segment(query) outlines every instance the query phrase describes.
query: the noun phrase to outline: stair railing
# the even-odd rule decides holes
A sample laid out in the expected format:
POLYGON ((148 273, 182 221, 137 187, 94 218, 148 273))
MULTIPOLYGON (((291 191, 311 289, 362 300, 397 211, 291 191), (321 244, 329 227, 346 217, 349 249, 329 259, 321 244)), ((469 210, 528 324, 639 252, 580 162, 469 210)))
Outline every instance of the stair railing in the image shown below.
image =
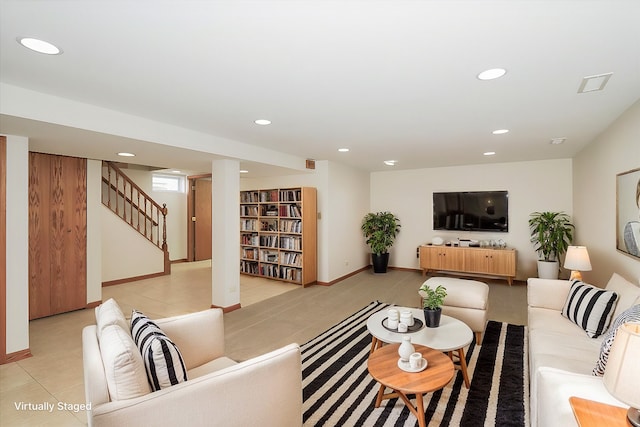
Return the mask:
POLYGON ((164 252, 165 259, 164 266, 165 275, 170 273, 170 265, 166 231, 168 210, 165 203, 161 206, 128 177, 118 166, 108 161, 103 161, 102 176, 103 187, 102 196, 102 203, 135 230, 164 252))

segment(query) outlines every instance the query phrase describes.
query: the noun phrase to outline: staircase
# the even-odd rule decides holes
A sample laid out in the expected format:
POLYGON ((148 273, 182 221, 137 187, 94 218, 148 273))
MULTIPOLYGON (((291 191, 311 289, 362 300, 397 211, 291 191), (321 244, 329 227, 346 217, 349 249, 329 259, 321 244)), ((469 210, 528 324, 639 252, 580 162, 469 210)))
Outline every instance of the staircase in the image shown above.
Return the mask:
POLYGON ((113 163, 108 161, 103 161, 102 174, 102 203, 136 231, 143 236, 160 250, 164 251, 164 274, 171 274, 171 269, 166 234, 166 218, 168 211, 166 204, 160 205, 149 196, 113 163))

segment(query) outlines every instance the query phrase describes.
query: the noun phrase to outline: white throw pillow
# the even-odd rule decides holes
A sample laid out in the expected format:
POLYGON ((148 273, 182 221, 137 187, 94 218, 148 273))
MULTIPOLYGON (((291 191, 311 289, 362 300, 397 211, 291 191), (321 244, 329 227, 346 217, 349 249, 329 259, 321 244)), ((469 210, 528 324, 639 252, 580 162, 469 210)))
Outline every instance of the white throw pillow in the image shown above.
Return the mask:
POLYGON ((116 325, 108 325, 103 329, 100 344, 100 351, 105 372, 109 394, 111 401, 130 399, 151 393, 142 358, 129 332, 116 325))
POLYGON ((617 294, 576 280, 572 284, 561 314, 585 330, 588 336, 595 339, 606 331, 610 323, 617 299, 617 294))
POLYGON ((640 287, 628 281, 620 275, 613 273, 605 288, 606 290, 616 292, 619 297, 615 310, 612 317, 614 319, 618 317, 623 312, 635 304, 640 296, 640 287))
POLYGON ((622 313, 612 322, 611 327, 604 336, 601 346, 599 357, 593 370, 593 375, 598 376, 603 376, 604 374, 610 351, 617 332, 617 329, 625 323, 634 322, 640 322, 640 304, 631 307, 622 313))
POLYGON ((100 341, 102 332, 105 327, 111 325, 119 325, 123 330, 127 331, 129 330, 127 321, 117 302, 112 297, 94 309, 95 310, 98 340, 100 341))
POLYGON ((152 390, 157 391, 179 383, 187 381, 187 371, 182 356, 177 347, 154 322, 149 319, 143 314, 134 309, 131 319, 131 334, 141 354, 146 370, 148 380, 152 390))

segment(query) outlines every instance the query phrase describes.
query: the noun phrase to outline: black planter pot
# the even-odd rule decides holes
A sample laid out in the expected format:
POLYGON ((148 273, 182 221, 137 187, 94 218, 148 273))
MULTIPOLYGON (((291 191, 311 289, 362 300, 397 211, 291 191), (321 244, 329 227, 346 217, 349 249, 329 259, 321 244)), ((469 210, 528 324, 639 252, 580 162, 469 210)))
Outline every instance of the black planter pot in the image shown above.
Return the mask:
POLYGON ((424 313, 425 323, 426 327, 435 328, 439 326, 442 312, 442 310, 440 307, 434 310, 426 308, 423 309, 424 313))
POLYGON ((389 257, 389 253, 385 253, 381 254, 372 254, 372 261, 374 273, 386 273, 388 264, 389 257))

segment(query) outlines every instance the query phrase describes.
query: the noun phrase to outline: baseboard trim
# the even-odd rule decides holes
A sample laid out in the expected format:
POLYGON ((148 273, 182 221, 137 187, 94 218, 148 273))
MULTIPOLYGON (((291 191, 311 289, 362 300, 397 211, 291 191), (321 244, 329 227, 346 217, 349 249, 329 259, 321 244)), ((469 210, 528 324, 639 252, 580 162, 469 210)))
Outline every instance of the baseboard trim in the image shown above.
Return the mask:
POLYGON ((214 305, 212 303, 211 308, 219 308, 223 310, 223 313, 228 313, 236 310, 241 308, 241 304, 239 303, 231 306, 225 307, 214 305))
POLYGON ((317 285, 322 286, 330 286, 340 282, 361 272, 369 269, 372 267, 369 265, 364 267, 347 274, 329 282, 319 282, 321 281, 316 282, 317 285))
POLYGON ((418 272, 420 273, 422 271, 421 269, 402 267, 397 267, 389 266, 388 269, 403 271, 418 272))
POLYGON ((171 264, 181 263, 185 263, 189 261, 188 260, 187 258, 181 258, 183 259, 170 260, 171 264))
POLYGON ((19 361, 28 358, 32 357, 32 353, 31 353, 29 348, 22 350, 4 355, 0 360, 0 364, 5 364, 19 361))
POLYGON ((166 274, 163 272, 157 272, 159 273, 154 273, 146 275, 137 276, 126 278, 102 282, 102 287, 106 287, 136 281, 163 276, 166 274))
POLYGON ((91 309, 96 307, 102 304, 102 300, 98 300, 98 301, 91 302, 86 304, 85 309, 91 309))

